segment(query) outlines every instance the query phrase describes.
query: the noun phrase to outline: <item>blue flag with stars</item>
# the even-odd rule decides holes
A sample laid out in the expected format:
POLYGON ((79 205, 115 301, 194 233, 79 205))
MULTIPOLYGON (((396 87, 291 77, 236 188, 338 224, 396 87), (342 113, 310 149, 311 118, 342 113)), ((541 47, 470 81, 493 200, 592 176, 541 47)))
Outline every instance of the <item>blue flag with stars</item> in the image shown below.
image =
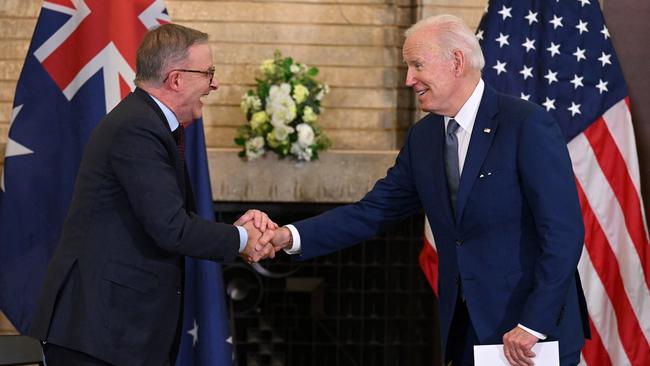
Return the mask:
MULTIPOLYGON (((177 366, 221 366, 232 365, 232 358, 233 352, 225 298, 225 293, 220 265, 211 261, 187 258, 185 264, 185 282, 183 331, 177 366)), ((205 143, 203 129, 203 123, 199 120, 186 128, 186 152, 187 167, 196 201, 197 213, 207 219, 215 221, 212 199, 205 143)))
POLYGON ((641 197, 638 158, 625 81, 597 0, 491 0, 476 33, 486 60, 483 77, 486 82, 501 91, 541 105, 557 120, 566 139, 572 162, 585 228, 585 244, 578 268, 586 298, 592 337, 583 347, 581 364, 592 366, 627 365, 650 365, 650 316, 647 311, 650 300, 650 247, 641 197))

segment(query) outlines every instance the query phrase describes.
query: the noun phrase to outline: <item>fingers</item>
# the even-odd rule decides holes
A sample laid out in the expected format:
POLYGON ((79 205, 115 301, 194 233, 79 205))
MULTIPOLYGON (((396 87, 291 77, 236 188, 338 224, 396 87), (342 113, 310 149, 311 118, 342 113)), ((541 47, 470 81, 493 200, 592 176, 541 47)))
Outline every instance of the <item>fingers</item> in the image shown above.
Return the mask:
POLYGON ((250 221, 253 217, 253 210, 250 210, 248 211, 237 219, 233 224, 239 226, 241 226, 250 221))
POLYGON ((278 225, 269 218, 267 214, 259 210, 255 209, 251 209, 245 213, 236 221, 235 221, 234 225, 242 225, 252 220, 254 227, 263 232, 267 230, 274 230, 278 228, 278 225))
POLYGON ((504 345, 504 354, 510 365, 515 366, 530 366, 534 365, 533 358, 535 354, 532 350, 533 345, 537 342, 537 338, 519 327, 516 327, 504 335, 503 339, 504 345))
MULTIPOLYGON (((278 231, 272 230, 266 230, 259 239, 258 242, 261 245, 265 245, 269 244, 274 237, 277 232, 278 231)), ((273 247, 272 244, 271 247, 273 247)))

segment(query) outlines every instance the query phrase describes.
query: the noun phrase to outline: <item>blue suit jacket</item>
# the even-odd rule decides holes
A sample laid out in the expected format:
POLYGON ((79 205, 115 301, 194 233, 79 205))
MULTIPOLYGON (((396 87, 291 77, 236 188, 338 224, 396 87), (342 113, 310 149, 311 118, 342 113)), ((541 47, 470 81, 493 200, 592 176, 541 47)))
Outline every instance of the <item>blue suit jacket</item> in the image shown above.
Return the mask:
POLYGON ((423 208, 430 222, 439 252, 440 328, 445 350, 460 280, 473 326, 481 343, 502 343, 502 335, 520 323, 559 341, 561 355, 572 354, 581 348, 588 333, 584 300, 576 268, 582 249, 584 232, 582 218, 570 160, 564 139, 556 122, 540 106, 498 93, 486 85, 476 119, 461 177, 455 214, 451 208, 444 166, 444 118, 431 113, 412 127, 394 165, 361 201, 332 210, 319 216, 295 223, 302 241, 302 258, 317 256, 341 249, 373 236, 386 224, 399 221, 423 208))

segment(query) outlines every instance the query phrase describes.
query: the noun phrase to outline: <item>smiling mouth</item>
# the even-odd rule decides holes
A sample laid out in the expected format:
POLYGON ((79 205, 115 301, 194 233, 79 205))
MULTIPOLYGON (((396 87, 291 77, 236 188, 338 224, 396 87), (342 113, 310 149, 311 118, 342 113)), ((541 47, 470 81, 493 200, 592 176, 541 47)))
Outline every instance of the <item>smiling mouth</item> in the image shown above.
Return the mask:
POLYGON ((422 96, 428 92, 428 89, 426 89, 419 91, 415 91, 415 92, 418 96, 422 96))

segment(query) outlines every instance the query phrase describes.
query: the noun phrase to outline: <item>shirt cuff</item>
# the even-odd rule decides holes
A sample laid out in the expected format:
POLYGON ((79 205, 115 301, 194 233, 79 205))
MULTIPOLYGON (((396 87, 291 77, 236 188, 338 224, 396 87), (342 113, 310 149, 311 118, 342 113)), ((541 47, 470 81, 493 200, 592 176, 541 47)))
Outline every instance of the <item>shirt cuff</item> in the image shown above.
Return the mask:
POLYGON ((246 244, 248 240, 248 234, 245 228, 241 226, 236 226, 239 232, 240 243, 239 246, 239 253, 243 252, 246 246, 246 244))
POLYGON ((292 237, 292 247, 288 249, 283 249, 286 253, 291 255, 296 254, 300 254, 301 252, 301 242, 299 233, 297 229, 292 225, 291 224, 284 226, 286 227, 290 230, 292 237))
POLYGON ((547 337, 547 336, 541 333, 535 331, 529 328, 528 328, 521 324, 518 324, 518 327, 535 336, 536 337, 541 340, 545 340, 547 337))

